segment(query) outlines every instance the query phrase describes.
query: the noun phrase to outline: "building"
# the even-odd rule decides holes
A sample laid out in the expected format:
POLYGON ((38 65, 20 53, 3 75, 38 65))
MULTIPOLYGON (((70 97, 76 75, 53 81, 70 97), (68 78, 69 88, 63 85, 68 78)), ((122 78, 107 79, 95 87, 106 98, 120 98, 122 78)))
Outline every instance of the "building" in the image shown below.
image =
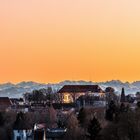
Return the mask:
POLYGON ((105 96, 105 94, 103 90, 97 85, 66 85, 62 87, 58 92, 60 96, 61 100, 61 103, 72 103, 76 102, 77 99, 81 96, 87 95, 92 96, 96 96, 100 98, 104 98, 105 96))
POLYGON ((50 129, 47 129, 46 134, 46 139, 49 140, 58 140, 61 139, 59 140, 63 139, 67 131, 67 129, 65 128, 54 128, 50 129))
POLYGON ((22 121, 22 118, 21 121, 20 119, 18 123, 17 120, 14 124, 13 129, 13 140, 32 140, 33 138, 33 127, 25 125, 22 121))
POLYGON ((17 112, 24 112, 25 113, 29 111, 30 106, 25 104, 24 100, 22 99, 24 98, 10 98, 10 100, 12 103, 12 105, 11 110, 17 112))
POLYGON ((30 106, 30 110, 33 111, 40 111, 38 112, 43 111, 48 109, 48 108, 47 104, 41 103, 32 103, 30 106))
POLYGON ((8 97, 0 97, 0 111, 6 111, 10 109, 11 109, 12 103, 8 97))
POLYGON ((46 140, 46 124, 42 123, 43 124, 35 124, 34 129, 34 140, 46 140))
POLYGON ((29 105, 12 105, 11 110, 15 112, 21 112, 26 113, 30 111, 31 110, 29 105))
POLYGON ((13 132, 13 140, 32 140, 33 138, 33 130, 31 129, 19 129, 21 130, 17 129, 14 129, 13 132))
POLYGON ((34 140, 55 140, 62 139, 63 138, 67 131, 67 129, 66 128, 62 129, 64 128, 52 128, 50 129, 46 127, 46 124, 35 124, 34 129, 34 140))
POLYGON ((13 124, 13 140, 32 140, 33 138, 33 125, 29 123, 25 123, 28 121, 24 113, 20 112, 18 113, 17 113, 15 122, 13 124))
POLYGON ((23 98, 10 98, 10 99, 14 106, 15 105, 24 105, 25 104, 23 98))

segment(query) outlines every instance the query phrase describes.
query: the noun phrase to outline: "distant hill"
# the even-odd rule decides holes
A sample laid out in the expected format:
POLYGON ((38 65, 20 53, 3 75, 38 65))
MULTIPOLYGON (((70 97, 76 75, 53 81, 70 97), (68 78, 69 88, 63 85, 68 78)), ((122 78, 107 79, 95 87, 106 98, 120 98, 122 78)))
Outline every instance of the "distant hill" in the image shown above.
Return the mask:
POLYGON ((99 82, 83 81, 84 80, 78 81, 73 81, 68 80, 58 83, 49 83, 47 84, 43 83, 39 83, 31 81, 26 82, 24 81, 17 84, 9 83, 0 84, 0 95, 1 97, 5 96, 17 98, 22 97, 24 93, 34 91, 32 90, 46 88, 49 86, 51 86, 54 91, 56 91, 58 90, 65 85, 74 85, 72 84, 80 85, 84 85, 95 84, 99 85, 102 89, 104 89, 109 86, 113 87, 115 89, 116 93, 116 94, 120 94, 122 87, 126 88, 125 89, 126 94, 134 94, 138 91, 140 91, 140 81, 136 81, 132 83, 126 82, 124 83, 119 80, 115 80, 103 82, 99 82))

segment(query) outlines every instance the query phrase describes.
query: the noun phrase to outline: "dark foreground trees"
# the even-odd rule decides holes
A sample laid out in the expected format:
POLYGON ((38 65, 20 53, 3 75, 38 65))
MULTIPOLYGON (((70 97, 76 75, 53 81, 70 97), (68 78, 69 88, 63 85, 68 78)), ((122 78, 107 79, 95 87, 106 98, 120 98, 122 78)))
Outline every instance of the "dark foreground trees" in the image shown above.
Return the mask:
POLYGON ((92 140, 96 140, 96 139, 99 135, 100 130, 101 132, 101 127, 99 121, 94 117, 89 123, 88 129, 87 133, 88 131, 87 137, 91 138, 89 139, 92 140))
MULTIPOLYGON (((65 127, 67 128, 67 132, 64 138, 64 140, 113 140, 140 140, 140 108, 138 105, 137 109, 132 111, 127 105, 123 103, 119 105, 117 105, 113 103, 111 103, 110 108, 107 108, 112 112, 113 110, 113 116, 111 115, 112 119, 104 120, 98 116, 98 113, 96 109, 96 111, 92 108, 82 108, 79 113, 79 115, 78 115, 74 112, 70 113, 67 117, 62 118, 61 122, 64 122, 58 127, 65 127), (105 123, 105 125, 102 124, 105 123)), ((48 112, 39 113, 35 112, 22 113, 4 112, 0 113, 0 140, 11 140, 12 136, 12 129, 14 125, 18 128, 25 126, 30 128, 33 124, 38 123, 46 123, 48 127, 49 124, 53 127, 57 127, 57 117, 55 120, 56 114, 57 112, 52 108, 53 109, 50 108, 50 116, 48 119, 48 112)))
POLYGON ((119 119, 119 121, 117 123, 113 121, 114 122, 109 122, 106 128, 103 129, 102 134, 102 140, 139 140, 140 138, 140 111, 138 110, 135 112, 130 111, 123 113, 121 113, 119 119))
POLYGON ((15 113, 11 112, 0 112, 0 140, 12 140, 12 130, 13 122, 15 121, 16 115, 15 113))
POLYGON ((139 140, 140 138, 140 109, 138 106, 135 110, 131 110, 127 104, 121 103, 121 105, 117 105, 117 112, 118 113, 114 112, 113 119, 106 121, 108 122, 107 126, 103 129, 102 128, 101 137, 102 135, 101 140, 139 140), (117 117, 116 115, 117 113, 117 117))

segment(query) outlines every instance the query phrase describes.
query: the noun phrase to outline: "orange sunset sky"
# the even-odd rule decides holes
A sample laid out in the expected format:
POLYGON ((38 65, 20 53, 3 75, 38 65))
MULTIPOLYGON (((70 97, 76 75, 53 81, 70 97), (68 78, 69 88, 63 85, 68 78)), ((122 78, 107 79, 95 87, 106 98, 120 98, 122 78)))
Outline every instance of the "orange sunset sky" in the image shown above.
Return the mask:
POLYGON ((115 79, 119 79, 123 81, 127 81, 140 80, 140 62, 139 64, 140 56, 140 0, 0 0, 0 83, 9 81, 12 82, 28 81, 30 80, 40 82, 57 82, 68 79, 71 80, 81 80, 102 81, 115 79))

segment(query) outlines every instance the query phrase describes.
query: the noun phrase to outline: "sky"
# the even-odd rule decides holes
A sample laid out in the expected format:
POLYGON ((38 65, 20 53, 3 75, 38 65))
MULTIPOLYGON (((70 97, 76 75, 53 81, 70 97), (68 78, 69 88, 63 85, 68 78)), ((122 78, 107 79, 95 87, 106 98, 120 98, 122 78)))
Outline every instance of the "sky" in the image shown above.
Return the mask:
POLYGON ((34 81, 46 83, 51 82, 58 82, 64 80, 78 80, 99 81, 103 81, 117 79, 124 81, 133 81, 140 80, 140 35, 140 0, 0 0, 0 83, 7 82, 34 81))

